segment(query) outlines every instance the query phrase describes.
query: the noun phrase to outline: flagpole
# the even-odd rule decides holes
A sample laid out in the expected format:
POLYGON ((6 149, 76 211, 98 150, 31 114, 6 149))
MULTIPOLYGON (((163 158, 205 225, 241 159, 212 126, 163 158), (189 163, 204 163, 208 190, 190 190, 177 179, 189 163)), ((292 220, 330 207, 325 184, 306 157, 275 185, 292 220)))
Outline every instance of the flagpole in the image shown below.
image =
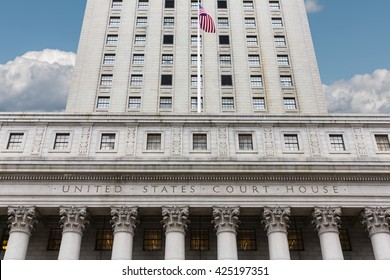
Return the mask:
POLYGON ((200 34, 200 26, 199 22, 200 12, 200 0, 198 0, 198 21, 197 40, 197 112, 200 113, 202 112, 201 99, 201 56, 200 51, 201 53, 200 34))

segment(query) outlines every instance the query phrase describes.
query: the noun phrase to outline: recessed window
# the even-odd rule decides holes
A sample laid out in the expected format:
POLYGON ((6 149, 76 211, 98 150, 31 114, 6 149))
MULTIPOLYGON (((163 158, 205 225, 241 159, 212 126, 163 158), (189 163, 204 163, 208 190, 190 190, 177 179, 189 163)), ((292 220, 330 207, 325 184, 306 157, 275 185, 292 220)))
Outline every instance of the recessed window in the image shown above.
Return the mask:
MULTIPOLYGON (((197 87, 198 83, 198 76, 196 75, 191 75, 191 87, 197 87)), ((199 80, 201 87, 202 85, 202 75, 200 78, 200 82, 199 80)))
POLYGON ((161 135, 159 132, 158 134, 154 133, 149 133, 148 135, 147 133, 147 138, 146 149, 149 150, 161 150, 161 135))
POLYGON ((263 110, 267 109, 265 107, 265 99, 261 97, 255 97, 251 100, 253 101, 253 109, 256 110, 263 110))
MULTIPOLYGON (((198 56, 196 55, 191 55, 191 65, 197 65, 198 63, 198 56)), ((200 56, 200 63, 202 63, 202 56, 200 56)))
POLYGON ((130 81, 132 86, 141 86, 143 83, 143 75, 139 74, 134 74, 132 75, 131 76, 131 81, 130 81))
POLYGON ((283 27, 283 23, 282 18, 273 18, 271 19, 272 27, 276 28, 280 28, 283 27))
POLYGON ((195 26, 196 28, 198 24, 198 20, 197 17, 191 17, 191 27, 195 28, 195 26))
POLYGON ((296 102, 295 98, 284 98, 284 106, 285 110, 296 110, 297 108, 296 102))
POLYGON ((275 36, 274 39, 275 45, 278 46, 286 46, 286 41, 285 36, 275 36))
POLYGON ((162 231, 159 229, 145 229, 144 231, 143 244, 143 250, 146 251, 158 251, 162 250, 162 231))
POLYGON ((96 243, 95 250, 100 251, 107 251, 112 250, 113 242, 113 233, 112 229, 98 229, 97 232, 96 243))
POLYGON ((149 4, 148 0, 139 0, 138 3, 138 8, 141 9, 148 9, 149 5, 149 4))
POLYGON ((292 77, 290 76, 280 76, 280 80, 282 88, 283 87, 291 87, 293 86, 292 77))
POLYGON ((174 26, 174 22, 175 22, 173 17, 164 17, 164 26, 174 26))
POLYGON ((223 97, 222 100, 222 109, 227 110, 233 110, 234 108, 234 101, 233 97, 223 97))
POLYGON ((145 45, 146 41, 146 35, 135 35, 135 45, 145 45))
POLYGON ((279 66, 288 66, 289 64, 289 60, 287 55, 278 55, 277 57, 277 61, 279 66))
POLYGON ((105 54, 104 57, 103 64, 110 65, 115 64, 116 59, 116 55, 114 54, 105 54))
POLYGON ((220 64, 223 65, 231 65, 231 58, 230 54, 227 55, 225 54, 221 55, 220 56, 220 64))
MULTIPOLYGON (((191 0, 191 9, 193 10, 197 10, 198 8, 198 0, 191 0)), ((200 3, 202 2, 200 1, 199 1, 200 3)))
POLYGON ((2 243, 1 251, 6 251, 8 243, 9 235, 9 229, 7 228, 5 229, 3 229, 3 231, 1 239, 1 245, 2 243))
POLYGON ((279 1, 271 1, 270 0, 269 5, 270 10, 280 10, 280 5, 279 1))
POLYGON ((339 229, 339 235, 341 247, 343 251, 352 251, 352 248, 348 231, 347 229, 339 229))
POLYGON ((165 0, 165 8, 174 8, 175 6, 175 1, 173 0, 165 0))
POLYGON ((110 104, 110 97, 102 96, 103 97, 98 97, 97 104, 96 108, 99 109, 108 109, 110 104))
POLYGON ((285 134, 284 137, 284 146, 287 151, 299 151, 300 149, 299 145, 298 136, 297 134, 285 134))
POLYGON ((255 18, 245 18, 245 26, 248 27, 255 27, 256 25, 255 18))
POLYGON ((218 26, 221 27, 227 27, 229 26, 229 22, 228 18, 223 17, 219 17, 221 18, 218 18, 217 23, 218 21, 218 26))
POLYGON ((346 149, 344 141, 343 136, 342 134, 330 134, 329 137, 330 144, 333 151, 345 151, 346 149))
POLYGON ((221 86, 232 86, 233 84, 232 79, 232 75, 221 75, 221 86))
POLYGON ((136 24, 138 26, 147 26, 147 17, 137 17, 136 24))
POLYGON ((172 35, 164 35, 163 38, 163 44, 173 44, 174 38, 174 36, 172 35))
POLYGON ((116 45, 118 40, 118 35, 107 35, 106 44, 111 45, 116 45))
POLYGON ((208 251, 209 249, 209 231, 206 229, 199 229, 193 228, 191 229, 190 246, 190 250, 193 251, 208 251))
POLYGON ((165 75, 161 75, 161 85, 164 86, 172 86, 172 79, 173 81, 172 75, 168 75, 164 74, 165 75))
MULTIPOLYGON (((198 41, 198 37, 196 35, 192 35, 191 38, 191 45, 197 45, 198 41)), ((202 44, 202 36, 200 36, 199 39, 200 40, 200 44, 202 44)))
POLYGON ((10 133, 9 138, 7 145, 7 150, 20 150, 22 149, 22 145, 24 136, 24 133, 10 133))
POLYGON ((239 150, 253 150, 253 143, 252 134, 239 134, 238 137, 239 146, 239 150))
POLYGON ((101 136, 100 150, 114 150, 115 148, 115 140, 116 134, 114 133, 103 133, 101 136))
POLYGON ((261 87, 263 86, 263 82, 262 77, 261 75, 251 75, 250 78, 250 82, 252 87, 261 87))
POLYGON ((144 54, 134 54, 133 57, 133 64, 136 65, 143 65, 144 63, 144 54))
POLYGON ((238 250, 243 251, 255 251, 257 250, 256 239, 255 230, 253 229, 239 229, 238 231, 237 238, 238 246, 238 250))
POLYGON ((113 75, 109 74, 105 74, 101 76, 101 78, 100 85, 103 86, 111 86, 112 84, 113 79, 113 75))
POLYGON ((386 133, 385 135, 375 135, 376 144, 379 151, 390 151, 390 144, 389 137, 386 133))
POLYGON ((48 251, 58 251, 60 248, 62 237, 62 229, 58 228, 51 228, 50 231, 48 243, 47 248, 48 251))
POLYGON ((128 106, 129 109, 139 109, 141 106, 141 97, 129 97, 129 101, 128 106))
MULTIPOLYGON (((196 110, 198 107, 198 98, 196 97, 191 97, 191 108, 192 110, 196 110)), ((203 108, 203 99, 201 96, 201 108, 203 108)))
POLYGON ((207 150, 207 134, 196 133, 194 134, 193 135, 193 150, 207 150))
POLYGON ((70 134, 71 133, 57 133, 55 137, 55 140, 53 148, 55 150, 66 150, 69 148, 70 134))
POLYGON ((163 54, 162 57, 162 64, 173 64, 173 55, 171 54, 163 54))
POLYGON ((217 3, 217 8, 220 9, 226 9, 227 7, 227 0, 218 0, 217 3))
POLYGON ((113 0, 112 2, 112 6, 110 6, 114 9, 121 9, 122 7, 122 0, 113 0))
POLYGON ((243 9, 246 10, 253 10, 254 8, 254 6, 253 1, 243 1, 243 9))
POLYGON ((249 55, 248 58, 248 62, 250 66, 259 66, 260 64, 260 59, 259 55, 249 55))
POLYGON ((172 97, 160 97, 160 109, 172 109, 172 97))
POLYGON ((219 35, 219 44, 222 45, 228 45, 230 44, 229 40, 229 36, 227 35, 219 35))
POLYGON ((247 45, 250 46, 254 46, 258 45, 258 43, 257 36, 246 36, 247 45))
POLYGON ((292 251, 304 251, 304 247, 302 233, 300 229, 290 229, 288 232, 288 240, 289 250, 292 251))
POLYGON ((109 25, 112 26, 116 26, 120 25, 120 17, 110 17, 109 21, 109 25))

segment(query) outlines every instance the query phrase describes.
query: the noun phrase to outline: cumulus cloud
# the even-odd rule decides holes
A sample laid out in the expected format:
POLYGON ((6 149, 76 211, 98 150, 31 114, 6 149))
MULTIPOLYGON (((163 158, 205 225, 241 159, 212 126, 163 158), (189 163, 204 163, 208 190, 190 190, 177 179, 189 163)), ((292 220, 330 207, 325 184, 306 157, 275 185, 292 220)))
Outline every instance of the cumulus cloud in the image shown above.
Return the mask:
POLYGON ((305 4, 307 13, 314 13, 322 11, 324 7, 317 1, 319 0, 305 0, 305 4))
POLYGON ((41 51, 28 52, 22 56, 5 64, 0 64, 0 111, 6 112, 39 111, 60 111, 65 109, 66 102, 71 76, 75 62, 76 56, 74 53, 46 49, 41 51))
POLYGON ((330 85, 325 85, 324 88, 325 97, 328 104, 328 109, 330 113, 346 113, 369 114, 390 114, 390 70, 384 69, 378 69, 371 74, 359 75, 355 75, 352 79, 336 81, 330 85))

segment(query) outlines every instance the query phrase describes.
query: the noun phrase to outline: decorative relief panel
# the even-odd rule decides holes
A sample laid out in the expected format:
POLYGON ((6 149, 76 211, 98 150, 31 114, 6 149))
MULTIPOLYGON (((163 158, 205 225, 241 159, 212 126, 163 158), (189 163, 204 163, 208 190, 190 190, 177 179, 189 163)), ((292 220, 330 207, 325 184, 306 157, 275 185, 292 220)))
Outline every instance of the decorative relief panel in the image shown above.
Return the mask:
POLYGON ((172 152, 172 156, 181 156, 182 154, 182 128, 180 127, 173 127, 172 130, 172 146, 171 150, 172 152))
POLYGON ((308 127, 309 140, 311 153, 312 156, 321 156, 321 147, 319 138, 318 133, 318 131, 316 127, 308 127))
POLYGON ((90 139, 91 135, 92 127, 82 127, 82 131, 79 148, 79 155, 82 156, 87 156, 88 154, 90 139))
POLYGON ((35 130, 34 140, 33 141, 32 150, 31 154, 34 155, 40 155, 42 150, 43 141, 45 132, 46 130, 46 126, 37 126, 35 130))
POLYGON ((227 157, 229 156, 228 143, 228 128, 226 127, 218 127, 218 155, 221 157, 227 157))
POLYGON ((368 150, 364 139, 363 130, 362 128, 353 128, 353 132, 356 146, 359 158, 360 157, 364 157, 368 156, 368 150))
POLYGON ((127 136, 126 151, 126 155, 129 155, 134 156, 135 154, 136 145, 136 141, 137 127, 133 126, 134 127, 127 127, 127 136))
POLYGON ((265 154, 267 156, 275 156, 274 140, 273 131, 273 127, 269 126, 270 127, 264 127, 263 130, 264 136, 265 154))

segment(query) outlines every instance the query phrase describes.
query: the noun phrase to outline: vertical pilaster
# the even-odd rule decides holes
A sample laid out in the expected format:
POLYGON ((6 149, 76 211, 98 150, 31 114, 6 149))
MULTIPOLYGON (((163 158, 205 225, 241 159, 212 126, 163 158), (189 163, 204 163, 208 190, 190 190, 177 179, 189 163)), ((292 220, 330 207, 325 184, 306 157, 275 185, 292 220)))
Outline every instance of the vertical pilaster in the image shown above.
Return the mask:
POLYGON ((166 237, 165 252, 165 260, 185 260, 185 237, 187 226, 189 222, 188 218, 189 214, 189 207, 171 206, 173 207, 162 207, 162 213, 163 219, 162 221, 165 232, 166 237))
POLYGON ((265 226, 265 230, 268 238, 270 259, 273 260, 290 260, 290 255, 288 243, 288 235, 289 217, 291 212, 289 207, 285 208, 278 207, 272 208, 265 207, 264 209, 262 222, 265 226))
POLYGON ((63 230, 61 243, 58 260, 78 260, 80 255, 81 242, 85 226, 89 223, 87 219, 88 215, 86 207, 81 207, 71 206, 69 207, 61 207, 59 212, 60 216, 60 221, 62 229, 63 230))
POLYGON ((8 220, 10 231, 7 247, 4 257, 4 260, 22 260, 26 259, 26 256, 30 237, 33 229, 38 222, 38 214, 35 207, 29 207, 20 206, 16 207, 8 207, 8 220))
POLYGON ((213 222, 217 237, 217 250, 218 260, 238 260, 237 245, 236 238, 239 221, 238 217, 240 213, 239 207, 232 207, 227 206, 223 207, 213 207, 213 222))
POLYGON ((313 212, 313 223, 318 233, 320 240, 322 255, 324 260, 342 260, 344 259, 339 236, 339 231, 341 220, 341 208, 323 207, 316 207, 313 212))
POLYGON ((114 233, 113 247, 111 260, 131 260, 132 258, 133 245, 134 231, 138 222, 137 218, 138 216, 138 211, 137 207, 129 207, 124 206, 120 207, 112 207, 111 210, 112 219, 111 221, 114 233))
POLYGON ((365 225, 370 237, 374 253, 375 259, 380 260, 390 260, 390 208, 372 207, 368 207, 364 209, 362 214, 363 218, 363 224, 365 225))

